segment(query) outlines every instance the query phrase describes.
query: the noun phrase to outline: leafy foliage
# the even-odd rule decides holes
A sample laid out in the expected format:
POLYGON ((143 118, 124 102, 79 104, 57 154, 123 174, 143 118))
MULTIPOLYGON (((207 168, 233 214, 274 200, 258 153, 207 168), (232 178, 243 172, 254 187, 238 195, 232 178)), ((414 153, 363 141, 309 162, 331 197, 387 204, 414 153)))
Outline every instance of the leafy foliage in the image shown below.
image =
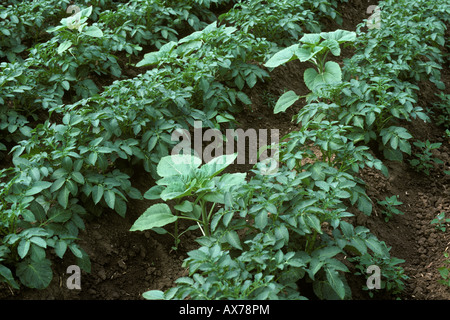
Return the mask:
POLYGON ((355 33, 341 29, 323 33, 318 22, 323 18, 341 23, 337 1, 248 1, 210 0, 80 1, 80 7, 69 7, 69 1, 38 0, 25 4, 10 0, 0 6, 0 32, 5 36, 0 41, 0 150, 10 155, 11 163, 0 170, 0 279, 13 287, 45 288, 53 278, 50 254, 62 259, 70 252, 85 271, 90 271, 90 258, 77 243, 79 231, 84 229, 84 218, 90 214, 100 214, 106 208, 125 216, 129 199, 163 200, 150 207, 133 225, 132 230, 151 230, 162 233, 169 232, 168 225, 174 224, 175 248, 180 244, 182 233, 201 228, 203 235, 198 238, 199 248, 190 252, 184 263, 190 274, 177 280, 175 287, 164 292, 150 290, 142 296, 151 299, 306 299, 302 284, 311 284, 315 295, 322 299, 350 299, 352 294, 346 280, 349 261, 362 271, 376 263, 382 270, 384 288, 395 295, 402 291, 406 277, 399 265, 403 261, 390 255, 389 248, 366 228, 354 225, 350 207, 370 215, 374 206, 357 174, 366 166, 375 168, 388 175, 387 168, 368 146, 372 141, 385 158, 401 161, 404 153, 411 155, 411 135, 401 124, 414 119, 430 120, 417 103, 417 82, 428 79, 442 89, 440 74, 444 61, 442 51, 446 18, 438 13, 449 10, 440 2, 402 0, 381 2, 383 28, 364 31, 362 23, 355 33), (283 112, 304 97, 307 104, 293 117, 302 128, 288 134, 279 144, 280 169, 270 175, 263 175, 256 165, 251 173, 221 173, 235 160, 235 155, 224 156, 202 165, 200 159, 190 155, 168 155, 174 144, 172 134, 177 128, 190 129, 197 120, 212 128, 233 125, 235 112, 252 103, 247 91, 269 78, 271 70, 294 59, 313 64, 302 76, 311 93, 301 98, 291 91, 283 94, 273 108, 276 113, 283 112), (140 165, 158 181, 143 195, 130 184, 133 165, 140 165), (341 45, 353 45, 356 53, 341 66, 329 58, 341 56, 341 45), (180 233, 177 224, 180 219, 190 220, 192 225, 180 233), (124 80, 124 67, 136 75, 124 80), (136 65, 136 56, 143 51, 147 52, 136 65), (215 13, 231 7, 218 18, 215 13), (100 79, 111 78, 107 87, 100 79))

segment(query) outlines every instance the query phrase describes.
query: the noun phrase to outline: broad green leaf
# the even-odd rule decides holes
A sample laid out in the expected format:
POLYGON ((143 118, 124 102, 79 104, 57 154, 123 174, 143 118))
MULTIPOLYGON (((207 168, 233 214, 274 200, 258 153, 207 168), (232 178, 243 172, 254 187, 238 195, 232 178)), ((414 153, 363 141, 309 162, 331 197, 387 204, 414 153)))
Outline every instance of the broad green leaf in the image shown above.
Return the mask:
POLYGON ((161 192, 160 197, 161 199, 165 201, 184 197, 190 194, 193 187, 192 186, 188 188, 187 187, 182 181, 175 181, 174 183, 170 184, 161 192))
POLYGON ((317 87, 323 85, 342 81, 342 72, 340 66, 336 62, 332 61, 328 61, 325 65, 323 73, 318 73, 314 68, 308 68, 304 73, 304 80, 305 84, 311 91, 315 91, 317 87))
POLYGON ((122 217, 125 217, 127 209, 127 205, 125 201, 122 198, 116 197, 115 200, 114 210, 122 217))
POLYGON ((343 233, 343 234, 346 238, 350 238, 354 236, 354 229, 353 225, 345 221, 341 221, 340 223, 340 227, 343 233))
POLYGON ((89 273, 91 272, 91 262, 88 254, 81 248, 79 248, 79 250, 81 253, 81 257, 77 257, 76 262, 77 265, 83 270, 89 273))
POLYGON ((34 216, 38 221, 42 221, 44 220, 46 216, 46 212, 42 205, 36 201, 34 201, 30 203, 29 210, 31 210, 34 216))
POLYGON ((102 198, 104 193, 104 189, 103 186, 99 185, 95 185, 92 189, 92 194, 93 200, 95 204, 98 204, 102 198))
POLYGON ((58 240, 55 245, 54 250, 55 248, 55 252, 59 258, 63 258, 64 255, 67 249, 67 243, 63 240, 58 240))
POLYGON ((35 244, 40 247, 45 248, 47 247, 47 243, 46 240, 40 237, 32 237, 31 239, 30 237, 30 242, 34 243, 35 244))
POLYGON ((359 238, 355 238, 350 241, 350 245, 357 249, 360 253, 361 255, 365 255, 363 254, 367 253, 367 247, 365 244, 364 240, 363 240, 359 238))
POLYGON ((315 257, 311 259, 309 268, 308 273, 311 279, 315 280, 314 279, 315 274, 321 269, 325 262, 315 257))
POLYGON ((242 250, 242 246, 241 246, 239 237, 236 231, 230 231, 226 233, 226 239, 229 244, 235 248, 242 250))
POLYGON ((80 248, 79 248, 77 244, 73 243, 72 243, 68 246, 70 250, 74 255, 75 257, 80 258, 83 256, 83 253, 80 248))
POLYGON ((21 258, 23 259, 27 254, 30 248, 30 244, 31 244, 29 239, 22 239, 19 244, 17 248, 17 251, 20 257, 21 258))
POLYGON ((262 210, 256 215, 255 220, 255 227, 261 230, 263 230, 266 226, 268 222, 268 212, 264 210, 262 210))
POLYGON ((58 50, 57 48, 57 53, 60 54, 64 52, 66 50, 71 47, 72 43, 72 41, 71 40, 67 40, 65 41, 59 45, 58 50))
POLYGON ((63 208, 67 208, 69 200, 69 196, 70 192, 68 188, 65 185, 58 193, 57 198, 58 202, 63 208))
POLYGON ((339 44, 336 40, 332 39, 328 39, 324 41, 320 44, 320 45, 329 49, 331 53, 335 56, 339 56, 341 52, 341 50, 339 44))
POLYGON ((150 200, 155 200, 160 199, 161 192, 164 190, 164 186, 160 185, 155 185, 144 193, 144 198, 150 200))
POLYGON ((320 260, 325 260, 329 259, 333 257, 341 252, 341 250, 339 247, 335 246, 327 246, 327 247, 316 250, 313 252, 313 256, 315 256, 319 257, 320 260))
POLYGON ((363 196, 360 196, 358 200, 358 209, 368 216, 371 215, 372 211, 372 204, 370 200, 363 196))
POLYGON ((53 273, 51 267, 51 262, 47 259, 35 261, 27 259, 17 264, 16 273, 19 278, 24 285, 30 288, 43 289, 47 287, 50 283, 53 277, 53 273))
POLYGON ((383 246, 381 242, 377 239, 374 237, 372 237, 368 239, 367 238, 365 242, 367 246, 368 247, 377 255, 381 255, 381 257, 384 253, 383 246))
POLYGON ((85 34, 92 37, 96 37, 98 38, 103 37, 103 33, 101 29, 96 26, 90 26, 88 27, 83 29, 83 34, 85 34))
POLYGON ((130 231, 142 231, 165 226, 166 225, 176 221, 177 217, 172 214, 170 209, 167 204, 161 203, 163 204, 157 204, 153 205, 149 208, 138 218, 130 229, 130 231))
POLYGON ((159 290, 152 290, 145 292, 142 294, 143 298, 147 299, 148 300, 164 300, 165 296, 164 292, 159 290))
POLYGON ((13 287, 15 289, 19 289, 19 285, 18 284, 14 279, 14 278, 10 269, 5 266, 1 264, 0 265, 0 278, 1 278, 5 279, 7 283, 13 287))
POLYGON ((201 159, 195 156, 187 155, 173 155, 169 156, 166 156, 162 158, 158 164, 157 168, 157 172, 159 176, 164 177, 175 175, 187 175, 194 169, 198 168, 202 163, 201 159))
POLYGON ((231 164, 235 161, 237 157, 237 153, 233 153, 235 154, 227 154, 214 158, 210 161, 202 166, 200 170, 204 173, 208 175, 207 176, 211 178, 219 174, 220 173, 231 164))
POLYGON ((315 185, 318 186, 318 187, 326 192, 328 192, 330 190, 330 186, 327 182, 323 181, 315 181, 315 185))
POLYGON ((153 52, 148 53, 144 55, 144 59, 137 63, 136 66, 139 67, 147 66, 156 64, 160 61, 162 57, 173 49, 178 44, 175 42, 171 41, 162 46, 159 51, 153 52))
POLYGON ((31 196, 41 192, 43 190, 48 188, 52 186, 52 183, 47 181, 36 181, 31 188, 25 192, 25 196, 31 196))
POLYGON ((177 210, 185 213, 187 212, 191 212, 193 209, 193 205, 190 201, 186 200, 181 203, 173 207, 177 210))
POLYGON ((345 299, 345 287, 343 281, 342 281, 338 272, 330 268, 325 268, 326 275, 328 282, 333 289, 338 295, 341 299, 345 299))
POLYGON ((299 97, 294 91, 289 91, 285 93, 278 99, 278 100, 274 108, 274 113, 276 114, 280 112, 283 112, 292 105, 298 100, 300 99, 300 95, 299 97))
POLYGON ((320 33, 320 37, 324 39, 328 39, 337 41, 339 44, 345 42, 351 42, 356 40, 356 32, 352 31, 337 29, 337 30, 330 32, 324 32, 320 33))
POLYGON ((322 233, 321 226, 319 218, 317 218, 317 216, 311 213, 309 213, 305 215, 304 219, 308 226, 316 230, 317 232, 321 234, 322 233))
POLYGON ((217 186, 220 190, 223 193, 227 192, 234 186, 241 186, 245 184, 246 182, 246 174, 248 173, 231 173, 229 174, 225 174, 221 176, 220 177, 217 182, 217 186))
POLYGON ((53 183, 50 189, 50 193, 51 191, 52 193, 60 189, 64 184, 66 180, 65 178, 60 178, 58 179, 54 182, 53 183))
POLYGON ((112 209, 114 209, 115 205, 115 200, 116 196, 114 191, 112 190, 106 190, 104 194, 104 199, 108 206, 112 209))
POLYGON ((72 177, 74 181, 80 184, 84 184, 85 182, 85 180, 83 176, 80 172, 76 171, 74 172, 72 172, 72 177))
POLYGON ((251 99, 243 92, 239 91, 236 95, 239 100, 243 103, 247 105, 251 105, 252 103, 251 99))
POLYGON ((320 34, 314 33, 306 33, 308 34, 304 34, 300 40, 300 42, 308 44, 317 44, 320 42, 321 38, 320 39, 320 34))
POLYGON ((321 46, 317 46, 313 48, 307 47, 302 47, 298 48, 295 52, 296 57, 302 62, 304 62, 308 61, 312 58, 324 48, 321 46))
POLYGON ((69 220, 72 216, 72 211, 70 210, 63 209, 59 207, 56 206, 51 208, 50 209, 47 214, 50 221, 51 220, 53 222, 63 223, 69 220))
POLYGON ((265 67, 270 68, 274 68, 294 59, 295 57, 295 52, 298 48, 300 44, 295 44, 291 46, 286 48, 285 48, 278 52, 273 55, 264 65, 265 67))

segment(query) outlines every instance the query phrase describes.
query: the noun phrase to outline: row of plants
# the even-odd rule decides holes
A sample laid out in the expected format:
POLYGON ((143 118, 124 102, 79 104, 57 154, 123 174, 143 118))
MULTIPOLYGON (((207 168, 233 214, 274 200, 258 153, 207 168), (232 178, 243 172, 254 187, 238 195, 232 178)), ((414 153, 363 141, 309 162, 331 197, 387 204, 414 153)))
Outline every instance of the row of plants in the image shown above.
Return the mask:
MULTIPOLYGON (((344 274, 350 271, 343 258, 348 255, 366 266, 383 261, 383 272, 393 278, 386 281, 394 292, 401 289, 401 270, 396 267, 400 260, 390 259, 387 246, 370 233, 368 228, 355 227, 344 220, 354 215, 347 211, 346 200, 359 206, 366 214, 370 214, 372 206, 361 185, 362 181, 347 172, 368 165, 382 169, 383 164, 372 157, 365 148, 358 148, 344 135, 349 126, 340 126, 322 119, 321 123, 312 121, 302 125, 302 130, 290 133, 279 147, 281 166, 275 174, 263 175, 257 170, 248 183, 243 183, 243 174, 226 174, 212 180, 217 171, 209 169, 209 163, 196 170, 199 163, 195 158, 182 161, 173 156, 161 160, 158 172, 163 178, 143 196, 150 199, 175 200, 174 208, 179 212, 173 215, 167 205, 156 204, 148 209, 136 222, 131 230, 146 230, 160 227, 184 217, 196 221, 203 230, 208 230, 198 241, 202 247, 189 253, 184 265, 189 268, 190 276, 178 279, 176 287, 164 293, 158 290, 146 292, 143 297, 150 299, 270 299, 303 299, 302 286, 311 285, 316 295, 321 299, 350 298, 351 293, 344 274), (212 209, 217 203, 225 206, 212 216, 204 210, 205 200, 212 202, 212 209), (174 170, 175 166, 166 164, 181 162, 193 167, 182 171, 174 170), (320 149, 321 158, 313 152, 312 144, 320 149), (195 199, 193 204, 183 199, 189 196, 195 199), (173 187, 174 181, 179 181, 176 191, 173 187), (205 172, 214 174, 209 177, 205 172)), ((337 38, 353 41, 355 33, 338 30, 330 33, 308 34, 299 40, 306 43, 310 37, 337 38)), ((230 163, 219 158, 214 164, 221 163, 225 166, 230 163)), ((266 65, 272 65, 272 58, 266 65)))
MULTIPOLYGON (((23 28, 22 23, 38 29, 47 28, 45 34, 52 37, 46 41, 37 42, 31 47, 27 58, 8 63, 4 62, 0 66, 2 73, 0 80, 0 99, 2 111, 0 127, 2 140, 8 144, 0 143, 1 152, 7 150, 18 141, 27 137, 31 127, 26 124, 47 118, 46 112, 41 111, 65 103, 71 103, 99 93, 103 84, 101 78, 107 75, 111 80, 123 78, 122 70, 131 64, 130 58, 139 54, 143 46, 160 47, 162 43, 166 43, 175 38, 179 31, 186 29, 182 22, 194 20, 195 13, 206 15, 210 6, 209 2, 179 2, 170 3, 152 0, 144 2, 131 1, 126 4, 114 4, 103 1, 93 6, 82 9, 74 5, 67 7, 65 3, 57 5, 51 1, 35 3, 31 7, 14 5, 2 12, 2 17, 11 31, 11 18, 15 21, 17 16, 21 16, 21 34, 32 34, 29 29, 23 28), (57 16, 42 15, 35 8, 54 8, 46 13, 50 14, 59 9, 57 16), (71 16, 62 18, 58 26, 49 28, 56 17, 69 14, 74 10, 71 16), (128 17, 128 21, 118 24, 119 17, 128 17), (179 23, 170 28, 167 21, 178 21, 179 23), (169 37, 166 33, 165 27, 172 30, 169 37), (157 11, 162 15, 154 15, 157 11), (193 10, 194 5, 198 10, 193 10)), ((206 22, 198 22, 191 27, 200 29, 206 22)), ((16 44, 13 47, 16 51, 24 45, 16 44)), ((7 37, 19 41, 21 36, 7 37)), ((214 3, 219 5, 224 1, 214 3)))
POLYGON ((125 174, 132 164, 140 164, 148 171, 155 172, 155 165, 163 155, 167 155, 173 143, 170 133, 176 128, 199 119, 208 124, 231 120, 223 110, 228 106, 232 107, 241 101, 248 103, 249 98, 234 87, 228 87, 218 80, 234 82, 232 68, 243 68, 252 59, 262 58, 268 44, 233 28, 213 24, 202 31, 181 40, 178 49, 173 48, 173 43, 161 49, 167 54, 167 62, 133 79, 118 81, 107 87, 101 94, 84 99, 70 105, 60 105, 49 108, 50 115, 60 115, 62 123, 52 123, 49 119, 29 130, 29 139, 19 141, 12 149, 14 167, 1 170, 2 204, 2 278, 17 287, 10 268, 14 268, 21 282, 30 287, 43 288, 51 281, 52 273, 48 258, 41 249, 53 248, 61 258, 68 247, 89 271, 87 256, 75 242, 79 229, 84 227, 81 216, 87 212, 100 212, 102 207, 111 208, 121 215, 125 215, 127 199, 138 199, 142 196, 137 190, 131 187, 130 174, 125 174), (31 236, 39 239, 38 244, 28 241, 30 229, 37 231, 31 236), (37 250, 41 253, 38 257, 33 254, 37 250), (195 109, 204 105, 209 108, 195 109))
MULTIPOLYGON (((167 164, 174 160, 173 156, 165 158, 173 144, 170 133, 178 127, 188 128, 197 119, 214 128, 233 122, 232 113, 239 102, 246 104, 251 102, 241 90, 246 86, 251 87, 270 74, 253 62, 265 62, 277 44, 248 34, 252 29, 212 25, 181 40, 161 45, 160 50, 146 55, 139 66, 151 66, 155 68, 133 79, 117 81, 98 95, 90 96, 70 105, 57 104, 50 107, 50 114, 61 114, 62 124, 47 121, 28 131, 29 139, 21 141, 13 150, 14 167, 2 170, 2 231, 6 236, 0 249, 0 274, 9 284, 18 287, 11 270, 15 268, 17 276, 24 285, 43 288, 51 281, 51 268, 45 249, 52 248, 61 259, 68 249, 78 258, 80 265, 89 271, 89 258, 76 243, 78 230, 83 228, 83 216, 88 212, 100 212, 102 207, 109 207, 123 216, 128 198, 141 199, 141 194, 130 185, 129 164, 140 164, 156 178, 164 178, 144 196, 150 199, 176 200, 174 213, 162 203, 152 207, 136 225, 135 230, 150 229, 165 233, 161 228, 184 217, 196 223, 189 230, 200 228, 205 236, 199 239, 200 249, 190 252, 185 264, 191 271, 191 276, 179 279, 177 287, 165 293, 152 291, 143 295, 148 298, 303 298, 296 287, 311 283, 320 298, 348 298, 350 294, 344 274, 349 272, 344 256, 350 256, 361 271, 371 264, 381 265, 387 288, 393 293, 401 291, 403 275, 397 259, 390 257, 388 248, 365 228, 355 227, 344 219, 352 217, 346 208, 353 204, 368 215, 372 205, 363 188, 363 181, 352 175, 366 165, 385 171, 383 164, 369 153, 361 141, 375 139, 373 134, 363 134, 364 119, 355 120, 353 115, 346 124, 324 115, 315 120, 315 112, 297 117, 304 123, 301 131, 292 133, 290 141, 280 146, 282 165, 276 175, 262 176, 255 170, 254 177, 245 183, 245 174, 218 175, 234 158, 228 157, 203 166, 193 157, 184 158, 186 171, 173 171, 167 164), (320 159, 306 147, 308 143, 322 150, 320 159), (197 197, 192 203, 188 197, 197 197), (314 160, 304 165, 306 159, 314 160)), ((338 110, 338 105, 329 107, 325 102, 336 101, 340 88, 331 81, 321 88, 321 82, 341 72, 324 58, 315 71, 308 71, 307 81, 312 92, 307 99, 318 107, 338 110)), ((352 33, 340 31, 334 33, 305 35, 302 54, 309 50, 309 62, 327 51, 337 54, 342 38, 347 42, 357 41, 352 33)), ((397 102, 395 94, 385 95, 382 88, 364 90, 365 94, 359 94, 364 85, 354 81, 341 87, 347 96, 346 104, 355 106, 357 98, 366 97, 374 101, 397 102)), ((414 96, 409 85, 402 83, 399 109, 423 117, 422 110, 408 104, 414 96)), ((398 129, 387 137, 388 149, 396 150, 395 135, 407 141, 408 133, 398 129)), ((388 128, 382 121, 373 131, 381 135, 381 129, 388 128)), ((181 232, 175 231, 175 246, 179 244, 181 232)), ((286 104, 277 103, 277 112, 287 108, 286 104)), ((298 29, 287 23, 288 33, 298 29)), ((240 14, 234 12, 229 22, 240 14)))
MULTIPOLYGON (((68 250, 73 253, 84 270, 90 271, 89 257, 76 242, 79 230, 84 228, 83 217, 87 214, 100 213, 104 207, 112 209, 122 216, 126 213, 126 204, 129 199, 141 199, 141 195, 130 183, 130 165, 140 164, 156 177, 156 165, 174 144, 170 134, 177 127, 188 127, 197 119, 212 127, 234 121, 230 112, 240 104, 250 104, 250 99, 241 91, 245 86, 253 87, 259 79, 266 77, 268 73, 254 63, 264 61, 275 45, 234 27, 218 26, 214 23, 176 42, 171 41, 161 46, 159 51, 146 55, 141 65, 154 66, 150 70, 132 79, 116 81, 99 94, 87 93, 88 97, 68 105, 57 103, 46 105, 50 118, 33 126, 19 129, 27 138, 17 140, 11 150, 13 166, 1 170, 1 230, 0 271, 1 279, 16 288, 20 287, 15 277, 24 285, 34 288, 45 288, 52 279, 51 263, 47 253, 49 249, 62 259, 68 250), (52 118, 61 119, 53 123, 52 118)), ((90 40, 104 39, 108 30, 98 24, 86 25, 86 19, 93 11, 88 8, 76 15, 62 20, 60 25, 50 30, 61 34, 57 41, 53 41, 53 50, 68 56, 78 43, 82 46, 90 40), (70 38, 73 25, 80 33, 87 32, 86 37, 70 38)), ((193 1, 193 5, 210 5, 225 2, 193 1)), ((61 78, 61 87, 69 86, 63 82, 69 81, 61 78)), ((32 90, 24 85, 20 90, 32 90)), ((125 11, 125 5, 117 5, 125 11)), ((14 77, 22 74, 12 72, 14 77)))
POLYGON ((92 1, 80 0, 74 5, 68 0, 59 1, 51 0, 37 0, 28 2, 16 1, 4 1, 0 7, 0 32, 5 36, 0 39, 0 58, 7 58, 10 63, 19 60, 23 60, 24 52, 31 47, 40 42, 44 42, 51 37, 44 31, 51 26, 57 25, 59 21, 68 15, 78 11, 80 7, 92 6, 94 11, 91 17, 95 22, 97 20, 99 13, 108 8, 112 9, 120 2, 109 0, 100 0, 92 1))
MULTIPOLYGON (((282 95, 274 107, 275 113, 283 112, 300 99, 306 99, 306 104, 293 119, 302 125, 300 130, 289 133, 279 146, 280 169, 272 175, 261 175, 261 171, 253 170, 254 176, 244 183, 245 173, 217 175, 231 162, 230 155, 215 160, 200 167, 201 161, 192 156, 171 156, 163 158, 157 168, 161 178, 143 197, 166 201, 151 206, 136 222, 131 230, 153 230, 164 234, 162 227, 186 218, 195 222, 190 229, 200 228, 204 235, 197 240, 201 248, 189 252, 183 266, 189 269, 189 276, 176 279, 176 286, 164 292, 157 290, 147 291, 143 296, 148 299, 304 299, 302 292, 308 283, 312 285, 315 295, 323 299, 350 298, 351 294, 345 275, 352 267, 358 270, 357 274, 365 274, 368 266, 377 265, 381 270, 383 288, 393 295, 401 293, 407 278, 399 264, 405 261, 390 256, 389 248, 366 228, 351 224, 349 209, 354 204, 365 214, 371 214, 372 202, 365 193, 362 180, 356 177, 360 169, 368 165, 389 174, 383 162, 374 157, 368 146, 373 141, 372 150, 390 160, 402 161, 404 154, 411 155, 411 135, 402 124, 416 118, 426 121, 430 120, 422 108, 417 106, 417 81, 427 78, 442 89, 439 72, 444 62, 444 22, 438 19, 440 10, 448 10, 444 3, 424 1, 381 2, 383 28, 363 31, 361 23, 356 32, 338 30, 333 32, 305 34, 298 42, 278 52, 266 62, 265 67, 274 68, 295 59, 314 65, 302 75, 311 92, 303 98, 291 91, 282 95), (328 55, 339 56, 344 43, 353 44, 356 54, 344 63, 343 71, 336 62, 327 60, 328 55), (413 29, 411 37, 391 26, 413 29), (421 7, 417 15, 410 16, 410 5, 421 7), (403 67, 393 67, 393 57, 400 57, 403 67), (405 41, 413 41, 415 46, 404 46, 405 41), (432 61, 429 65, 421 64, 424 58, 432 61), (386 32, 394 39, 389 43, 386 32), (182 163, 183 170, 175 169, 182 163), (211 213, 219 205, 219 211, 211 213)), ((386 208, 387 219, 400 212, 394 207, 400 204, 394 196, 378 203, 386 208)), ((178 230, 173 235, 177 245, 180 240, 178 230)))
POLYGON ((285 1, 270 1, 252 0, 238 2, 233 8, 219 17, 219 21, 237 26, 243 30, 248 31, 258 37, 262 37, 281 46, 289 45, 298 40, 304 33, 313 32, 318 32, 321 30, 320 19, 331 19, 341 25, 342 19, 337 9, 338 1, 328 1, 324 0, 311 2, 303 0, 285 1))

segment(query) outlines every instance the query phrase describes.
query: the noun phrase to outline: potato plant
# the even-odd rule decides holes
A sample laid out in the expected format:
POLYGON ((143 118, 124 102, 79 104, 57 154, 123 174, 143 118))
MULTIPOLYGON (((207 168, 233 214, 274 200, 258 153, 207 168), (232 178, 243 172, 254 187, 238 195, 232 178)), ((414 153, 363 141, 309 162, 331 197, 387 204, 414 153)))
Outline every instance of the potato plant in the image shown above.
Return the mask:
POLYGON ((53 279, 51 260, 72 254, 83 270, 90 271, 90 259, 77 240, 87 215, 99 215, 107 208, 124 217, 130 200, 158 200, 134 224, 131 231, 152 230, 163 234, 173 230, 174 248, 183 244, 182 233, 200 229, 198 248, 189 252, 183 264, 190 272, 167 291, 148 291, 142 295, 148 299, 306 299, 304 285, 310 285, 319 299, 351 299, 348 262, 362 272, 375 263, 383 270, 384 289, 395 295, 402 292, 406 278, 400 265, 403 261, 391 256, 389 246, 362 226, 353 224, 355 210, 370 216, 373 205, 358 174, 365 166, 390 174, 378 153, 388 160, 402 160, 404 155, 410 156, 413 137, 402 124, 413 119, 431 120, 418 103, 418 81, 429 80, 442 90, 440 72, 444 64, 443 47, 447 8, 443 2, 401 0, 381 2, 383 28, 364 30, 362 23, 355 32, 341 29, 321 33, 320 18, 342 22, 336 1, 246 1, 210 0, 80 1, 79 11, 66 1, 40 0, 25 5, 9 0, 0 6, 0 55, 0 151, 11 158, 0 171, 0 280, 15 288, 24 286, 43 290, 53 279), (170 155, 173 130, 190 128, 199 120, 209 128, 225 128, 234 124, 236 113, 253 103, 248 91, 271 77, 272 70, 295 59, 309 66, 299 76, 311 92, 302 97, 289 90, 274 105, 274 113, 284 112, 304 98, 305 104, 292 119, 302 126, 286 135, 279 143, 280 169, 269 175, 262 174, 258 163, 250 173, 222 173, 235 159, 235 155, 223 156, 203 165, 198 157, 170 155), (142 166, 157 182, 143 195, 131 185, 132 166, 142 166), (354 46, 354 55, 340 65, 333 59, 340 56, 344 45, 354 46), (178 222, 183 218, 193 224, 180 233, 178 222), (123 67, 137 74, 125 79, 123 67), (219 17, 215 14, 228 6, 233 8, 219 17), (103 87, 97 82, 107 76, 109 84, 103 87), (38 27, 42 33, 29 32, 38 27))

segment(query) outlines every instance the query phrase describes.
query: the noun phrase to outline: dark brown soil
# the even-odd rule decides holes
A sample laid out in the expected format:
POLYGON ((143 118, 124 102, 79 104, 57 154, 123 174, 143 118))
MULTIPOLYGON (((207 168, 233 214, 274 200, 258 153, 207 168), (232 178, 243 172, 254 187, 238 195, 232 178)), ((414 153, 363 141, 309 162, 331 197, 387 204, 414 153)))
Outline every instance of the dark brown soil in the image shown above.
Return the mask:
MULTIPOLYGON (((450 165, 450 140, 443 138, 445 129, 432 124, 416 121, 405 125, 416 139, 443 143, 436 154, 445 164, 436 167, 429 176, 412 170, 407 163, 387 162, 391 177, 386 178, 376 170, 366 169, 360 174, 367 184, 367 191, 374 203, 388 196, 397 195, 403 204, 399 208, 405 215, 397 215, 385 223, 380 207, 376 206, 372 216, 357 215, 356 222, 367 227, 390 247, 392 256, 406 260, 403 266, 408 277, 405 290, 401 298, 407 300, 450 300, 450 288, 438 283, 439 275, 437 268, 443 266, 444 260, 443 252, 449 252, 450 238, 450 225, 445 233, 436 229, 430 222, 439 213, 444 211, 450 214, 450 176, 442 174, 444 165, 447 171, 450 165)), ((91 273, 82 273, 81 290, 69 290, 65 283, 69 276, 66 272, 68 266, 74 263, 70 258, 54 259, 54 277, 49 287, 41 291, 26 289, 16 292, 5 286, 0 286, 0 299, 52 299, 117 300, 142 299, 141 294, 150 289, 164 290, 173 286, 173 281, 186 274, 181 264, 187 252, 196 247, 193 234, 186 234, 178 251, 171 250, 173 243, 172 238, 151 232, 129 232, 131 224, 151 205, 151 201, 130 201, 127 216, 123 218, 114 213, 107 213, 98 218, 86 222, 86 231, 81 232, 79 243, 90 256, 92 265, 91 273)), ((305 67, 296 61, 275 70, 271 75, 271 79, 256 86, 247 92, 253 101, 252 109, 246 109, 238 116, 239 128, 269 129, 276 128, 283 135, 295 129, 295 124, 291 122, 292 116, 301 106, 301 102, 282 114, 273 115, 273 102, 286 90, 293 90, 300 94, 307 92, 301 77, 305 67)), ((356 0, 341 5, 344 21, 343 26, 337 26, 331 21, 326 26, 331 30, 338 28, 353 30, 358 23, 367 17, 366 8, 377 1, 356 0)), ((434 85, 424 81, 421 85, 419 106, 431 107, 433 101, 437 101, 434 85)), ((368 299, 367 293, 361 289, 365 281, 355 276, 349 279, 354 299, 368 299)), ((133 185, 144 192, 153 184, 153 180, 142 171, 137 173, 133 179, 133 185)), ((447 88, 445 93, 450 93, 450 73, 448 69, 442 73, 447 88)), ((238 171, 249 170, 248 166, 237 166, 232 169, 238 171)), ((379 296, 385 300, 392 297, 379 296)))

